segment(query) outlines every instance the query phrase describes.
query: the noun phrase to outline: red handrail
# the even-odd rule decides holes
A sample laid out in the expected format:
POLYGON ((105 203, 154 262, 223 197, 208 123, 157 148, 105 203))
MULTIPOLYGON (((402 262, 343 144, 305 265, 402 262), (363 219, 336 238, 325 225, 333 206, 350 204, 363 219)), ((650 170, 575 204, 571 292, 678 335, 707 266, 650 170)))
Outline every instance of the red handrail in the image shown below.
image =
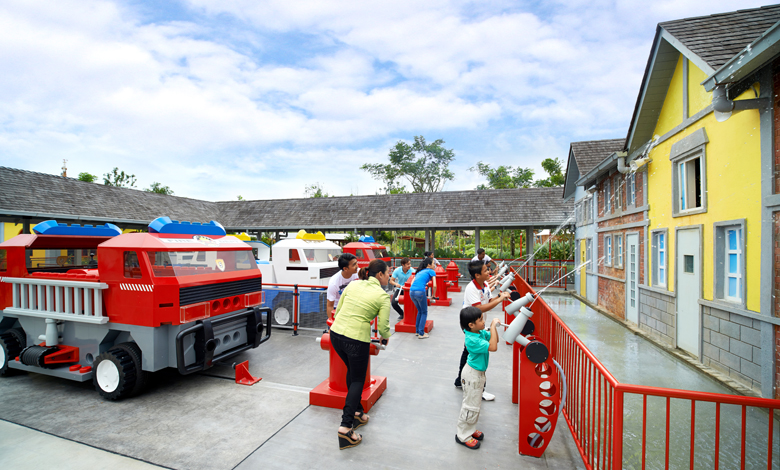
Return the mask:
MULTIPOLYGON (((741 429, 739 436, 741 468, 745 468, 746 463, 747 419, 747 406, 768 410, 768 422, 767 468, 772 468, 773 438, 773 410, 780 410, 780 400, 674 389, 620 383, 549 306, 540 296, 530 306, 536 328, 534 334, 549 346, 551 357, 559 363, 566 376, 569 390, 565 399, 563 414, 586 468, 623 469, 624 400, 626 394, 642 395, 641 465, 644 470, 647 464, 647 440, 648 396, 665 398, 665 425, 664 468, 670 468, 670 443, 671 399, 691 400, 691 426, 690 469, 694 464, 696 425, 696 401, 715 403, 715 418, 714 469, 719 467, 721 431, 721 404, 742 406, 741 429)), ((514 283, 521 296, 534 291, 521 275, 516 275, 514 283)), ((736 433, 728 433, 728 437, 733 437, 736 433)))

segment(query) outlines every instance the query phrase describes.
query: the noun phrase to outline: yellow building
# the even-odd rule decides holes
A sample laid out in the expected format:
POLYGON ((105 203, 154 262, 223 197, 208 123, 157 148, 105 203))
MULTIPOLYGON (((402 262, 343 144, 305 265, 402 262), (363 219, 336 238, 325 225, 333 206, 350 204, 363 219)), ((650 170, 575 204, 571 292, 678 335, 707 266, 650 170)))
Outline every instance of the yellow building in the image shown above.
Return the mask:
POLYGON ((647 174, 647 226, 645 244, 645 282, 640 287, 639 327, 672 347, 678 348, 767 397, 775 397, 776 365, 775 329, 778 324, 772 284, 776 269, 773 265, 773 210, 778 209, 773 171, 773 95, 779 94, 773 74, 774 58, 778 52, 780 5, 659 24, 627 138, 625 153, 626 164, 632 162, 647 174))

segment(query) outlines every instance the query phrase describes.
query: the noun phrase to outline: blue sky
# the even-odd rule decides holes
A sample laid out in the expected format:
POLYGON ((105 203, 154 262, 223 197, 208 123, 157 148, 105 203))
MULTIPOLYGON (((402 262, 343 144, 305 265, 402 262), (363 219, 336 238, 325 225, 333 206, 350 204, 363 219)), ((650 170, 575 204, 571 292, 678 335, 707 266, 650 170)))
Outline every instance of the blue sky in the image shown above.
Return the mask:
MULTIPOLYGON (((541 160, 550 157, 566 160, 570 142, 625 137, 658 22, 734 10, 734 1, 654 1, 468 1, 448 0, 408 1, 246 0, 116 1, 94 0, 3 0, 0 9, 0 166, 57 174, 66 158, 69 177, 84 171, 101 176, 115 167, 136 175, 139 189, 157 181, 174 189, 176 195, 211 200, 303 198, 306 185, 318 183, 331 195, 373 194, 383 185, 358 168, 364 163, 385 162, 393 144, 423 134, 430 142, 441 137, 457 156, 452 168, 456 177, 444 190, 474 189, 483 180, 467 169, 478 163, 531 167, 542 178, 541 160)), ((738 8, 758 7, 762 3, 742 0, 738 8)))

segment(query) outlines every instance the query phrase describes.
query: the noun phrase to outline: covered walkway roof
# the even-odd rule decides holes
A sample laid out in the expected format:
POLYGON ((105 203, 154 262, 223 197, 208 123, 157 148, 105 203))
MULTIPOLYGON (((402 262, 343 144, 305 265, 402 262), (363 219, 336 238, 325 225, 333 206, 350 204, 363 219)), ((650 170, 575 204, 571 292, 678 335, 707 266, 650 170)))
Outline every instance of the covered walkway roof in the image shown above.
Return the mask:
POLYGON ((71 178, 16 169, 0 167, 0 222, 33 223, 51 219, 69 223, 113 223, 124 228, 144 228, 151 220, 164 215, 173 219, 200 222, 216 220, 229 230, 269 231, 312 230, 344 231, 349 230, 400 230, 508 229, 557 227, 564 223, 572 223, 573 204, 563 200, 561 188, 535 188, 341 197, 213 202, 82 182, 71 178))

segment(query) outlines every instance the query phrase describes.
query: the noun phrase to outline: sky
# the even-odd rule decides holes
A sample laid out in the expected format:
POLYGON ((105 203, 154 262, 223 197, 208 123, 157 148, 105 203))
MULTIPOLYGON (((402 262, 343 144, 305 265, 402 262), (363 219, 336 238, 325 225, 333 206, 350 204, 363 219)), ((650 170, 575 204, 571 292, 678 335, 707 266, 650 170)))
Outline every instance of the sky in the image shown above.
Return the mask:
MULTIPOLYGON (((486 181, 469 169, 479 162, 532 168, 539 179, 546 176, 540 165, 545 158, 559 158, 565 167, 571 141, 625 138, 658 22, 735 10, 734 1, 710 0, 604 1, 600 0, 478 1, 182 0, 158 1, 124 0, 2 0, 0 12, 0 166, 60 175, 64 159, 71 178, 84 171, 101 177, 115 167, 136 176, 139 190, 158 182, 182 196, 211 201, 300 198, 308 185, 319 184, 327 194, 338 196, 376 194, 384 185, 359 168, 365 163, 387 163, 390 148, 400 140, 411 142, 419 134, 430 142, 441 138, 456 157, 450 167, 456 176, 443 190, 469 190, 486 181)), ((762 6, 760 2, 740 0, 739 9, 762 6)))

